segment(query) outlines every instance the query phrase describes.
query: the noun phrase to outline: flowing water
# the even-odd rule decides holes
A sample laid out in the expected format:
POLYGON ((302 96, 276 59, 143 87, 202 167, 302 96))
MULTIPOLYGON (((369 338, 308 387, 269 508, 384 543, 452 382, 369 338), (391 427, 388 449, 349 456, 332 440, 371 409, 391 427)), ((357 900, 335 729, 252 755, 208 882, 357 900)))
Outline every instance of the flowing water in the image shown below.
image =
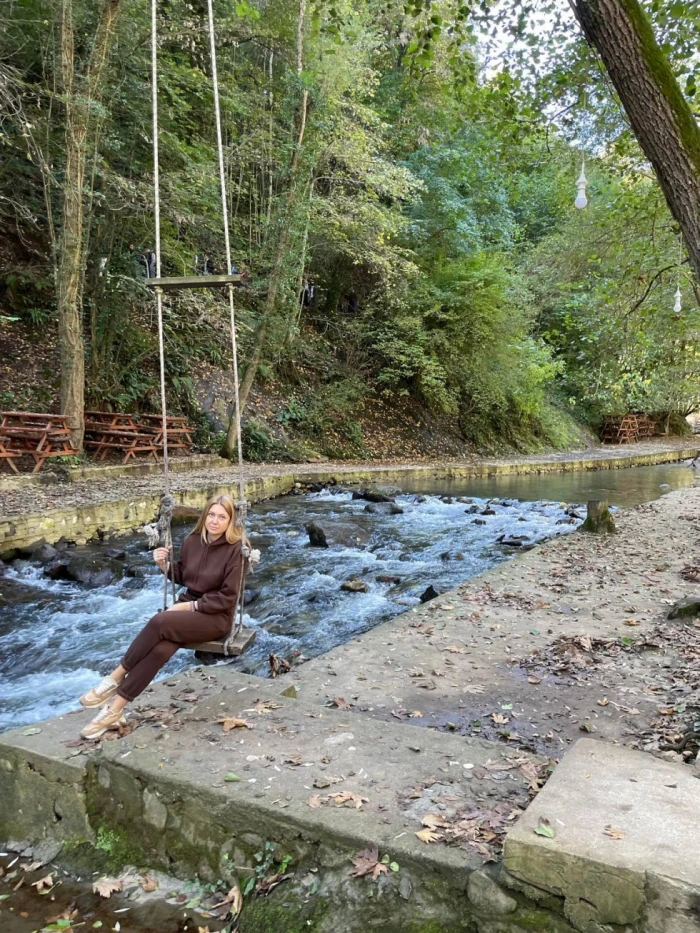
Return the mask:
MULTIPOLYGON (((526 545, 573 530, 581 523, 567 514, 567 505, 601 497, 624 508, 692 483, 693 471, 681 466, 636 468, 627 470, 450 481, 426 479, 406 486, 397 500, 402 514, 366 511, 367 503, 337 489, 271 500, 251 509, 249 530, 253 545, 263 550, 263 563, 247 584, 257 594, 247 607, 247 624, 258 630, 256 644, 235 666, 254 675, 266 672, 268 654, 316 656, 420 602, 420 596, 429 585, 442 592, 510 557, 517 551, 498 542, 499 535, 526 536, 526 545), (331 546, 327 549, 310 548, 304 526, 313 519, 325 529, 331 546), (341 592, 341 582, 356 577, 367 584, 367 592, 341 592), (489 502, 494 515, 480 515, 489 502), (391 582, 380 582, 377 577, 392 577, 391 582)), ((76 698, 118 662, 125 648, 160 604, 163 578, 156 572, 142 536, 117 540, 132 575, 98 589, 48 579, 38 561, 16 560, 0 580, 0 679, 0 730, 32 722, 76 708, 76 698)), ((192 652, 179 652, 165 669, 167 675, 196 663, 192 652)), ((71 549, 70 556, 98 556, 116 542, 107 545, 71 549)), ((190 529, 177 528, 176 546, 190 529)))

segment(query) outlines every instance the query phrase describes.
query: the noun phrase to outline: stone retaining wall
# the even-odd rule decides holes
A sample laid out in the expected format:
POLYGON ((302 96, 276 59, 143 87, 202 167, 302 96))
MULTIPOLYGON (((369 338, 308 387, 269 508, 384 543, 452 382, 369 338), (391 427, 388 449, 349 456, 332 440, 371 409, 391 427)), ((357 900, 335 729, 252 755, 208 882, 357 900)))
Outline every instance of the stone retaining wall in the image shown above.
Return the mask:
MULTIPOLYGON (((486 462, 471 464, 452 464, 355 468, 339 466, 327 469, 290 467, 289 472, 266 473, 262 467, 259 475, 249 475, 246 480, 246 498, 253 503, 289 493, 295 484, 339 482, 344 484, 387 483, 400 485, 407 480, 444 479, 606 470, 684 461, 695 456, 697 448, 664 450, 636 455, 624 454, 617 456, 607 451, 605 457, 590 456, 577 459, 527 460, 516 462, 486 462)), ((160 495, 150 494, 144 496, 102 501, 77 507, 47 509, 43 512, 0 517, 0 555, 16 547, 26 547, 41 541, 53 543, 64 537, 81 544, 93 537, 105 537, 132 532, 154 519, 158 511, 160 495)), ((225 493, 237 497, 237 483, 233 478, 225 483, 205 485, 197 489, 174 489, 173 494, 179 507, 200 510, 210 495, 225 493)), ((123 467, 108 466, 83 468, 71 481, 123 476, 123 467)), ((150 469, 148 464, 139 464, 127 469, 150 469)), ((225 472, 232 476, 231 466, 226 462, 225 472)), ((184 473, 187 461, 174 461, 180 464, 184 473)), ((248 473, 255 469, 248 464, 248 473)))

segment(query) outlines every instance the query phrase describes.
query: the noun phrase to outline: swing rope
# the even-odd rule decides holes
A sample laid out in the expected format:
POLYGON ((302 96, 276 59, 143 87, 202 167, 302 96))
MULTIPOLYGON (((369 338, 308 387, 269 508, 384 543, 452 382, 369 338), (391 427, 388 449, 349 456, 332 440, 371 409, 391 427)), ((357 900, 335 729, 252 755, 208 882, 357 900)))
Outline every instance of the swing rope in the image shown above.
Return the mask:
MULTIPOLYGON (((243 590, 247 566, 257 562, 260 556, 249 548, 245 534, 247 513, 241 431, 237 341, 233 286, 230 282, 228 286, 234 385, 234 399, 238 462, 238 496, 236 522, 241 531, 241 545, 243 558, 237 605, 234 609, 231 629, 224 643, 224 654, 230 654, 236 637, 243 624, 243 590)), ((158 325, 163 447, 163 474, 164 488, 158 522, 144 529, 149 536, 149 544, 163 539, 164 546, 172 549, 171 520, 175 503, 170 491, 169 465, 167 437, 167 413, 165 379, 165 361, 163 315, 163 295, 161 287, 156 287, 157 317, 158 325)), ((151 0, 151 65, 153 144, 156 277, 161 279, 160 175, 159 169, 157 39, 157 0, 151 0)), ((227 273, 231 271, 232 263, 228 217, 226 183, 218 81, 213 0, 208 0, 208 20, 221 198, 227 268, 227 273)), ((167 609, 167 572, 164 583, 164 609, 167 609)), ((171 557, 170 564, 174 602, 175 596, 175 584, 172 570, 174 562, 171 557)))

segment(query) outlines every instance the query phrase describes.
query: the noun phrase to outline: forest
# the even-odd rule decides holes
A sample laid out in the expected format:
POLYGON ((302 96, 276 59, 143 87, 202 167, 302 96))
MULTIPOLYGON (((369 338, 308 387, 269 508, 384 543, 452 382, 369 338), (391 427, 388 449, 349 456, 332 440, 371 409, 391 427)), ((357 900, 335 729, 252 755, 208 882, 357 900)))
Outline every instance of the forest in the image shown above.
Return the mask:
MULTIPOLYGON (((244 447, 248 459, 368 456, 368 418, 380 434, 402 412, 414 412, 475 450, 572 446, 609 416, 646 412, 671 431, 683 429, 685 416, 700 409, 700 133, 697 126, 700 12, 694 0, 545 0, 507 3, 431 0, 218 0, 214 7, 232 258, 246 284, 235 292, 244 447), (597 27, 616 7, 626 12, 640 42, 628 46, 597 27), (642 95, 633 84, 640 62, 651 76, 642 95), (582 170, 587 207, 574 205, 582 170)), ((0 407, 67 413, 79 447, 83 409, 159 411, 158 328, 144 255, 154 246, 153 141, 151 105, 151 9, 146 0, 7 0, 0 13, 0 407)), ((159 0, 158 58, 161 260, 164 275, 195 275, 207 257, 212 271, 226 273, 206 1, 159 0)), ((196 424, 199 449, 232 453, 232 358, 227 295, 200 289, 165 298, 164 313, 168 406, 196 424)))

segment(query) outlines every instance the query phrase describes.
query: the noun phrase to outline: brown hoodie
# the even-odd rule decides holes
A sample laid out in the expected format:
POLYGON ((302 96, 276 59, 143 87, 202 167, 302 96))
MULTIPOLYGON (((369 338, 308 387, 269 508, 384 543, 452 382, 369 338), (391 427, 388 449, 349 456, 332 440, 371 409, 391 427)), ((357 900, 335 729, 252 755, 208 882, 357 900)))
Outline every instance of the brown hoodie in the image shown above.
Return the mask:
POLYGON ((197 600, 199 611, 209 614, 222 614, 231 619, 237 604, 240 587, 244 581, 242 576, 243 562, 240 542, 231 545, 223 535, 211 543, 204 543, 200 533, 191 533, 184 541, 181 547, 179 560, 174 564, 173 571, 175 583, 186 587, 187 591, 181 598, 189 600, 197 600))

